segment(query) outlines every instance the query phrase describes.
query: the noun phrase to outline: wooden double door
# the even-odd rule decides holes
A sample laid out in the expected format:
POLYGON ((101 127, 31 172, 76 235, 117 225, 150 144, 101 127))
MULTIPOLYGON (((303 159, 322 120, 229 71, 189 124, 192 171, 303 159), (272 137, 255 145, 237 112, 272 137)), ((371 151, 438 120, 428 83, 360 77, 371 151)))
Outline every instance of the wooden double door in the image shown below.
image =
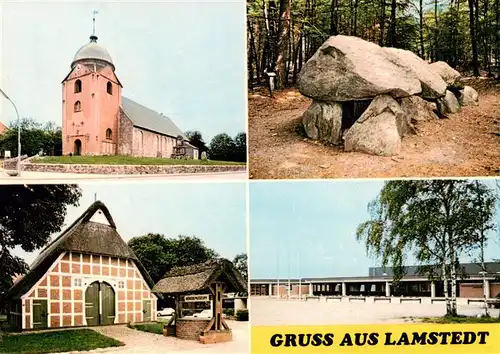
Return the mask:
POLYGON ((115 313, 115 303, 116 305, 115 293, 111 285, 105 282, 99 282, 97 281, 90 284, 85 291, 85 310, 87 325, 91 326, 94 325, 107 325, 114 324, 116 314, 115 313))

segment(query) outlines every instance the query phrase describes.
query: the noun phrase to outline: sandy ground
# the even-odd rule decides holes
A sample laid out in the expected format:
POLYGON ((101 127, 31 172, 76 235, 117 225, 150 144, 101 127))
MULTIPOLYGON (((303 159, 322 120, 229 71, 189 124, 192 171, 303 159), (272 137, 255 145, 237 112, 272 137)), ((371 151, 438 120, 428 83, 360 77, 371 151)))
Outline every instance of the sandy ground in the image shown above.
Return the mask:
POLYGON ((272 99, 264 92, 249 92, 249 156, 250 178, 257 179, 332 178, 417 177, 452 176, 485 176, 500 175, 500 93, 500 84, 484 80, 478 80, 467 83, 479 90, 480 96, 479 106, 465 107, 459 112, 446 119, 420 123, 417 127, 417 134, 403 139, 403 147, 399 157, 387 157, 373 156, 356 152, 345 152, 342 147, 327 146, 302 137, 296 130, 301 123, 301 117, 312 101, 303 96, 295 89, 289 89, 278 93, 272 99))
POLYGON ((194 354, 209 353, 225 353, 244 354, 249 353, 249 326, 248 322, 227 321, 228 326, 233 330, 233 341, 231 342, 205 345, 194 341, 182 340, 172 337, 166 337, 159 335, 130 329, 125 326, 112 326, 96 327, 92 329, 109 337, 114 338, 126 344, 123 347, 99 349, 85 352, 86 353, 190 353, 194 354))
MULTIPOLYGON (((282 300, 256 297, 251 299, 251 320, 252 326, 265 325, 323 325, 354 324, 386 324, 419 322, 420 317, 436 317, 445 315, 445 304, 441 302, 432 304, 405 302, 401 304, 397 303, 378 302, 374 303, 352 302, 341 302, 336 301, 320 302, 316 300, 303 301, 295 300, 282 300)), ((458 310, 460 315, 475 316, 485 312, 479 305, 459 305, 458 310)), ((490 309, 490 316, 498 316, 499 309, 490 309)))

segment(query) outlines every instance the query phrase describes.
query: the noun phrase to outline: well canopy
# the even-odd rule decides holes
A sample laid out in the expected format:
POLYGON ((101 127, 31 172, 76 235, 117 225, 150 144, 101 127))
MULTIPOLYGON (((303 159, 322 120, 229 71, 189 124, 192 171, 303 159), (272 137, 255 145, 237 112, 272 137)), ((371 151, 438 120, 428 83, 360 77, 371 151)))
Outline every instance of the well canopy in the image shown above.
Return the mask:
POLYGON ((225 292, 247 292, 247 284, 241 274, 229 260, 220 258, 214 259, 198 265, 175 267, 165 274, 164 278, 159 281, 153 288, 153 292, 167 294, 198 293, 208 289, 213 282, 223 282, 226 286, 225 292))

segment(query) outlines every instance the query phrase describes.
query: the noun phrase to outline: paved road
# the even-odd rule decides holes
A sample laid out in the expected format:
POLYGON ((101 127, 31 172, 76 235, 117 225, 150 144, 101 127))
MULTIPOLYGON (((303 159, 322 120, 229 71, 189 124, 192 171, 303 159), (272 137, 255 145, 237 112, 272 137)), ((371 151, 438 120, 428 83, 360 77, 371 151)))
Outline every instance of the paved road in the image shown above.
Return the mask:
MULTIPOLYGON (((82 353, 115 353, 124 354, 143 353, 147 354, 156 353, 184 353, 195 354, 214 353, 249 354, 249 327, 248 322, 243 322, 227 321, 228 326, 233 330, 233 341, 224 343, 212 344, 202 344, 198 342, 178 339, 174 337, 167 337, 160 335, 130 329, 125 326, 116 326, 94 327, 95 331, 123 342, 126 346, 115 348, 98 349, 82 353)), ((69 352, 72 354, 76 352, 69 352)))
MULTIPOLYGON (((419 304, 410 302, 398 303, 379 302, 375 303, 330 301, 326 302, 314 300, 310 301, 286 300, 252 297, 251 301, 252 311, 252 325, 257 326, 272 325, 276 326, 283 325, 337 325, 360 324, 392 324, 414 322, 419 322, 418 318, 445 316, 445 304, 441 302, 432 304, 428 303, 419 304)), ((481 315, 484 311, 479 304, 469 305, 458 303, 458 311, 460 315, 473 316, 481 315)), ((498 317, 499 309, 488 309, 491 317, 498 317)))
POLYGON ((140 175, 109 175, 87 174, 54 173, 44 172, 22 172, 21 177, 16 177, 8 176, 4 171, 0 169, 0 184, 37 183, 61 183, 87 180, 98 181, 115 181, 119 180, 128 181, 182 181, 186 180, 191 181, 202 181, 247 180, 247 172, 232 172, 210 173, 182 174, 162 174, 140 175))

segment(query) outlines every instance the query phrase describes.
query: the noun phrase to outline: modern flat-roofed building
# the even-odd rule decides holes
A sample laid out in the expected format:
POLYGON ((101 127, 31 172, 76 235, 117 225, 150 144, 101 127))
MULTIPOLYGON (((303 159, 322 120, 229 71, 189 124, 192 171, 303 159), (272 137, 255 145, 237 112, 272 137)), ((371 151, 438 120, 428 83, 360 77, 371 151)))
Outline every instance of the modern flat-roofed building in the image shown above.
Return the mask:
MULTIPOLYGON (((391 268, 373 267, 369 268, 367 276, 347 277, 327 277, 292 279, 250 279, 250 296, 277 296, 279 290, 280 297, 305 295, 330 296, 407 296, 430 297, 444 297, 444 287, 442 281, 431 281, 427 275, 418 274, 418 266, 410 266, 405 268, 405 275, 397 284, 393 284, 393 272, 391 268)), ((461 264, 459 270, 460 275, 457 284, 457 296, 467 298, 491 298, 500 297, 500 262, 486 262, 485 267, 486 271, 482 272, 480 265, 471 263, 461 264), (483 288, 483 279, 485 284, 483 288)), ((449 285, 449 294, 451 294, 451 285, 449 285)))

